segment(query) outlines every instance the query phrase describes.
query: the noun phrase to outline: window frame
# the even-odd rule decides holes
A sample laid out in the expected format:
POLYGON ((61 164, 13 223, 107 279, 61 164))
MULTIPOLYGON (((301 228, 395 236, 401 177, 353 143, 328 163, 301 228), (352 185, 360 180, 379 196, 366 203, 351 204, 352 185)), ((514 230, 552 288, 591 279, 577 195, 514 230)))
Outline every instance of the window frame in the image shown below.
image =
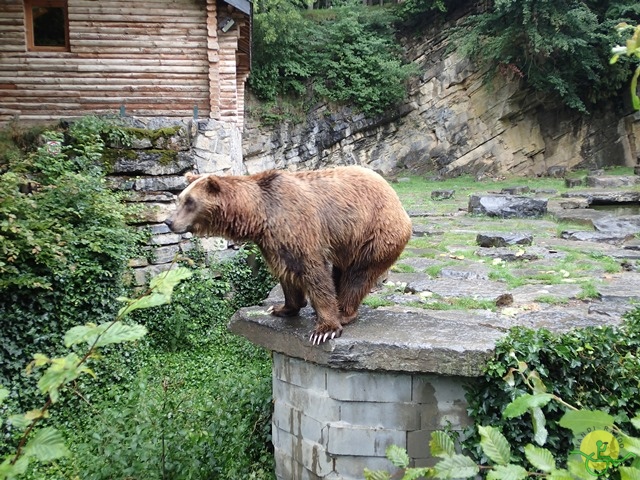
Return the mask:
POLYGON ((68 0, 24 0, 25 27, 27 47, 27 51, 32 52, 70 52, 69 33, 68 6, 68 0), (33 10, 34 7, 62 8, 64 15, 64 46, 43 46, 35 45, 33 10))

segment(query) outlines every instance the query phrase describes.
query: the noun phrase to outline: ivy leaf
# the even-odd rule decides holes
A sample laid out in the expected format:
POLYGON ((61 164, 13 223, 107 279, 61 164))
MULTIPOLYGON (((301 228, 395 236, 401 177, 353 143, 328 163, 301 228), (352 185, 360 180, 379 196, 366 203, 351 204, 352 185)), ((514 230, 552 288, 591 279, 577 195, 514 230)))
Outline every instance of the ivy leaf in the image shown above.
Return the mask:
POLYGON ((32 456, 43 462, 51 461, 69 455, 69 451, 65 445, 62 434, 58 430, 48 427, 40 430, 34 435, 32 439, 28 441, 24 448, 24 456, 32 456))
POLYGON ((576 435, 586 431, 589 428, 602 429, 611 428, 614 424, 614 418, 610 415, 601 411, 579 410, 577 411, 567 411, 562 417, 559 422, 559 425, 565 428, 572 430, 573 434, 576 435))
POLYGON ((435 477, 441 479, 468 478, 477 475, 479 472, 479 468, 472 459, 466 456, 458 454, 456 454, 448 458, 442 460, 435 465, 435 477))
POLYGON ((3 387, 0 387, 0 406, 9 395, 9 390, 3 387))
POLYGON ((530 412, 532 417, 532 421, 534 433, 534 440, 538 445, 543 446, 546 442, 548 436, 548 432, 546 428, 546 418, 541 408, 535 406, 530 412))
POLYGON ((524 447, 524 452, 527 459, 536 469, 548 473, 552 471, 556 468, 556 463, 552 453, 546 449, 537 447, 531 444, 529 444, 524 447))
POLYGON ((506 465, 500 465, 496 466, 491 470, 487 474, 487 480, 521 480, 527 478, 527 472, 522 466, 511 464, 506 465))
MULTIPOLYGON (((631 421, 632 425, 637 429, 640 429, 640 415, 636 415, 636 417, 632 418, 631 421)), ((0 401, 1 403, 1 398, 0 401)))
POLYGON ((429 443, 431 455, 435 457, 446 458, 453 456, 455 453, 455 448, 454 443, 450 437, 443 431, 440 430, 431 432, 431 439, 429 443))
POLYGON ((548 393, 541 393, 533 395, 529 394, 524 394, 518 397, 506 406, 502 414, 503 418, 510 418, 519 417, 531 409, 544 406, 552 400, 554 396, 548 393))
POLYGON ((386 450, 386 455, 393 465, 399 468, 406 468, 409 464, 410 460, 406 450, 396 445, 390 445, 386 450))
POLYGON ((620 473, 620 480, 640 480, 640 469, 629 467, 622 466, 617 469, 620 473))
POLYGON ((485 455, 498 465, 506 465, 510 462, 511 456, 510 446, 502 433, 495 428, 490 426, 478 426, 478 430, 481 436, 480 445, 485 455))

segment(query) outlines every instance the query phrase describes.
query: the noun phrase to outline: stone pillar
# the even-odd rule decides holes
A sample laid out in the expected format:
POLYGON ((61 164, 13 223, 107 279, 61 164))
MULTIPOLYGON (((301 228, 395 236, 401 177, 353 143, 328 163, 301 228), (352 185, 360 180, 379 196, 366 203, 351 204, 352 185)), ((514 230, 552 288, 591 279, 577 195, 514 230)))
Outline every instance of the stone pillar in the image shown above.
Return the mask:
POLYGON ((393 471, 394 467, 385 457, 386 448, 393 444, 406 448, 413 466, 427 466, 436 463, 429 455, 430 432, 447 427, 461 432, 468 424, 464 384, 481 374, 481 369, 501 334, 488 326, 469 324, 461 325, 434 317, 427 310, 423 313, 375 310, 362 306, 357 321, 347 326, 341 337, 313 347, 307 339, 314 322, 314 312, 308 307, 302 310, 300 316, 286 319, 269 316, 265 306, 240 309, 232 318, 229 327, 231 331, 273 351, 273 439, 277 479, 282 480, 330 479, 335 480, 363 479, 364 469, 393 471))
POLYGON ((363 479, 363 468, 391 470, 391 465, 385 456, 386 448, 393 444, 406 448, 415 466, 426 466, 429 462, 428 445, 432 431, 444 428, 450 423, 454 429, 460 429, 467 424, 466 407, 462 385, 463 379, 458 377, 378 371, 356 371, 326 367, 282 354, 274 353, 273 386, 274 409, 272 430, 277 479, 286 480, 312 478, 363 479))

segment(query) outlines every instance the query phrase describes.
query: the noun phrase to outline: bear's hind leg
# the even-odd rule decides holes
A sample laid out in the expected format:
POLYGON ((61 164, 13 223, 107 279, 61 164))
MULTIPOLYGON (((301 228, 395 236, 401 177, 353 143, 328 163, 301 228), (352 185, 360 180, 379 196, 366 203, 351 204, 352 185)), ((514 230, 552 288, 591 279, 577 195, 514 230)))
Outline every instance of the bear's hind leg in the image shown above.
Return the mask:
POLYGON ((307 303, 304 290, 301 288, 288 282, 283 280, 281 284, 285 297, 285 301, 284 305, 276 306, 271 309, 270 313, 275 316, 282 317, 298 316, 300 309, 305 307, 307 303))
POLYGON ((378 264, 361 267, 352 267, 346 270, 342 276, 339 290, 338 301, 339 307, 342 315, 341 324, 346 325, 352 322, 357 317, 358 309, 364 298, 368 295, 380 276, 384 274, 393 263, 378 264))

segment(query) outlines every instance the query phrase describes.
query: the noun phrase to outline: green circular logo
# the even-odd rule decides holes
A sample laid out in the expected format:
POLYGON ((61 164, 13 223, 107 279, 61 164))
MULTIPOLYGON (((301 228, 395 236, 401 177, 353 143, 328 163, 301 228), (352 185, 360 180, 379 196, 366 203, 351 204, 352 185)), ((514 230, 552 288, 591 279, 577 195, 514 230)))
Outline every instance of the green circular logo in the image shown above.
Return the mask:
POLYGON ((619 443, 612 433, 602 430, 594 430, 586 435, 581 441, 579 449, 585 456, 585 466, 588 472, 594 474, 607 470, 611 463, 619 457, 620 453, 620 447, 619 443))

